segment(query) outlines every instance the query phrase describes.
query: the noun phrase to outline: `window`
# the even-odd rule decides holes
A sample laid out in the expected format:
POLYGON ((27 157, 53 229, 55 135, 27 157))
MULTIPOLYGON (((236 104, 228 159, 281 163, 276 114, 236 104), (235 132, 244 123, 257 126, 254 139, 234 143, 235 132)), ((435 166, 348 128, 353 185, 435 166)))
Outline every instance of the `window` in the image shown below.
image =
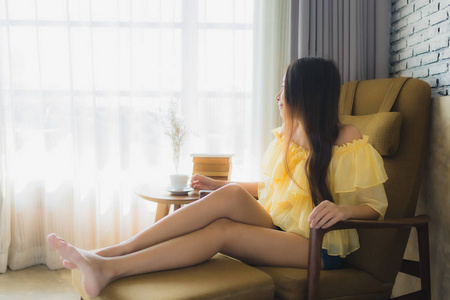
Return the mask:
POLYGON ((232 180, 252 180, 258 178, 261 151, 267 144, 260 131, 270 132, 280 114, 272 97, 278 90, 287 61, 289 45, 278 41, 287 41, 290 1, 208 0, 0 0, 0 203, 0 214, 7 216, 0 219, 0 272, 9 267, 17 269, 44 262, 51 268, 60 268, 60 258, 49 252, 41 233, 56 232, 71 239, 75 245, 87 249, 100 248, 122 241, 152 224, 156 206, 138 198, 133 192, 135 184, 146 183, 163 188, 173 170, 170 141, 164 134, 161 117, 173 100, 191 131, 183 150, 180 171, 190 173, 192 166, 190 153, 217 153, 234 154, 232 180), (265 75, 252 79, 254 73, 265 75))
POLYGON ((252 175, 242 166, 250 154, 245 145, 250 142, 253 50, 253 0, 220 1, 216 0, 183 1, 179 0, 69 0, 65 1, 39 0, 0 0, 0 85, 5 112, 4 123, 14 124, 7 136, 15 146, 12 156, 14 163, 14 177, 23 181, 44 179, 56 186, 77 175, 89 186, 98 180, 106 185, 123 182, 124 178, 132 177, 132 182, 151 179, 158 180, 172 169, 170 144, 161 127, 161 114, 172 100, 176 102, 191 132, 182 154, 182 170, 189 173, 191 168, 190 153, 221 153, 234 154, 234 171, 244 177, 252 175))

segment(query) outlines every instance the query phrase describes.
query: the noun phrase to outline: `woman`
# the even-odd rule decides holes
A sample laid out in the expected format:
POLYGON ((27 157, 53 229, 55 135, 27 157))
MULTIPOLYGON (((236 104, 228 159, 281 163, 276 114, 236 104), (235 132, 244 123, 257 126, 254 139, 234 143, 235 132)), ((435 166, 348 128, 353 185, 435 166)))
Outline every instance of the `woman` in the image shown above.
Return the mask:
MULTIPOLYGON (((387 179, 381 158, 355 127, 340 125, 338 119, 338 105, 340 86, 339 72, 333 62, 319 58, 303 58, 291 64, 287 70, 281 90, 276 97, 284 123, 283 127, 274 131, 275 139, 269 147, 263 159, 263 181, 259 183, 231 183, 213 180, 199 175, 194 175, 191 186, 197 189, 211 189, 215 191, 204 198, 175 212, 133 237, 119 244, 101 250, 95 253, 76 248, 54 234, 48 235, 48 242, 60 255, 66 268, 80 268, 83 274, 83 284, 87 294, 92 297, 97 296, 108 283, 122 277, 144 273, 190 266, 203 262, 220 252, 253 265, 306 268, 307 264, 309 227, 325 228, 347 218, 364 219, 382 219, 387 206, 383 183, 387 179), (259 203, 254 197, 259 195, 259 203)), ((323 246, 323 268, 340 268, 340 258, 359 248, 358 238, 355 231, 332 231, 325 236, 323 246)))

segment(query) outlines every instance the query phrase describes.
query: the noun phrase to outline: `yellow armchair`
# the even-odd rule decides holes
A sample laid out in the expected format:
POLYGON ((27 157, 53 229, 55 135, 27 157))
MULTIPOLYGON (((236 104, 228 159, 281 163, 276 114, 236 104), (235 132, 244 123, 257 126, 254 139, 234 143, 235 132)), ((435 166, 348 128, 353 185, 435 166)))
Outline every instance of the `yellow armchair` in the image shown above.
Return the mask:
POLYGON ((390 299, 397 272, 404 272, 421 278, 422 290, 398 299, 430 299, 430 278, 427 216, 414 217, 424 168, 426 150, 429 110, 431 94, 429 85, 421 80, 409 78, 397 78, 349 82, 342 87, 340 105, 341 122, 357 126, 364 135, 370 134, 369 140, 382 155, 387 173, 389 178, 385 185, 389 205, 384 221, 364 221, 350 220, 341 222, 328 229, 311 230, 310 235, 309 270, 258 267, 271 276, 275 284, 275 299, 344 299, 348 300, 379 299, 390 299), (320 253, 323 235, 329 231, 356 227, 359 233, 361 248, 346 258, 345 268, 340 270, 320 271, 320 253), (415 227, 418 231, 420 258, 420 263, 402 260, 411 227, 415 227))
MULTIPOLYGON (((208 262, 194 267, 124 278, 111 283, 97 299, 257 299, 334 299, 338 300, 389 299, 398 272, 404 272, 421 277, 422 290, 397 299, 430 299, 430 278, 427 222, 431 219, 426 216, 414 217, 424 166, 427 140, 428 120, 431 93, 428 84, 418 79, 398 78, 350 82, 343 86, 341 93, 341 122, 356 125, 363 134, 370 134, 369 140, 382 155, 389 179, 385 184, 389 205, 384 221, 366 221, 350 220, 341 222, 328 229, 310 230, 309 270, 292 268, 256 267, 249 266, 219 254, 208 262), (356 227, 360 237, 360 249, 346 257, 344 269, 326 271, 320 270, 322 237, 328 231, 356 227), (418 229, 420 263, 404 261, 403 257, 411 227, 418 229)), ((83 297, 80 274, 75 270, 72 274, 74 285, 83 297)))

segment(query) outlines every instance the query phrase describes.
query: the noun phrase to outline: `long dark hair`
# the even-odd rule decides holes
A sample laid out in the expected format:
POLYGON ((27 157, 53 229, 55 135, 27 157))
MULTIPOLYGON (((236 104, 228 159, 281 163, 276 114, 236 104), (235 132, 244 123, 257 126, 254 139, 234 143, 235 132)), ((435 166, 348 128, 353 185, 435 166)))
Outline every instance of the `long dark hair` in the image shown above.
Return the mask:
POLYGON ((305 164, 305 170, 311 193, 312 201, 316 206, 325 199, 333 201, 331 193, 326 181, 328 169, 332 154, 332 148, 338 136, 340 128, 338 114, 338 110, 341 80, 340 74, 334 62, 323 58, 301 58, 294 62, 288 67, 285 78, 285 100, 286 104, 285 125, 285 143, 284 162, 288 175, 295 181, 287 164, 289 148, 292 138, 296 120, 302 125, 310 148, 308 158, 305 164))

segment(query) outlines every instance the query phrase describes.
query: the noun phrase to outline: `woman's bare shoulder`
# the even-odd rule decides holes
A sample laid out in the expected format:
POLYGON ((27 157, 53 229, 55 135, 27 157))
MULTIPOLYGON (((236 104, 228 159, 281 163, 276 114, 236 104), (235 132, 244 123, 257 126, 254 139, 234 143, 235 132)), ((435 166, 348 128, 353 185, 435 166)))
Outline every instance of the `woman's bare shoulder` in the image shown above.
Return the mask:
POLYGON ((362 139, 362 135, 358 128, 352 125, 342 125, 337 139, 336 140, 335 145, 337 146, 341 146, 351 142, 355 140, 362 139))

